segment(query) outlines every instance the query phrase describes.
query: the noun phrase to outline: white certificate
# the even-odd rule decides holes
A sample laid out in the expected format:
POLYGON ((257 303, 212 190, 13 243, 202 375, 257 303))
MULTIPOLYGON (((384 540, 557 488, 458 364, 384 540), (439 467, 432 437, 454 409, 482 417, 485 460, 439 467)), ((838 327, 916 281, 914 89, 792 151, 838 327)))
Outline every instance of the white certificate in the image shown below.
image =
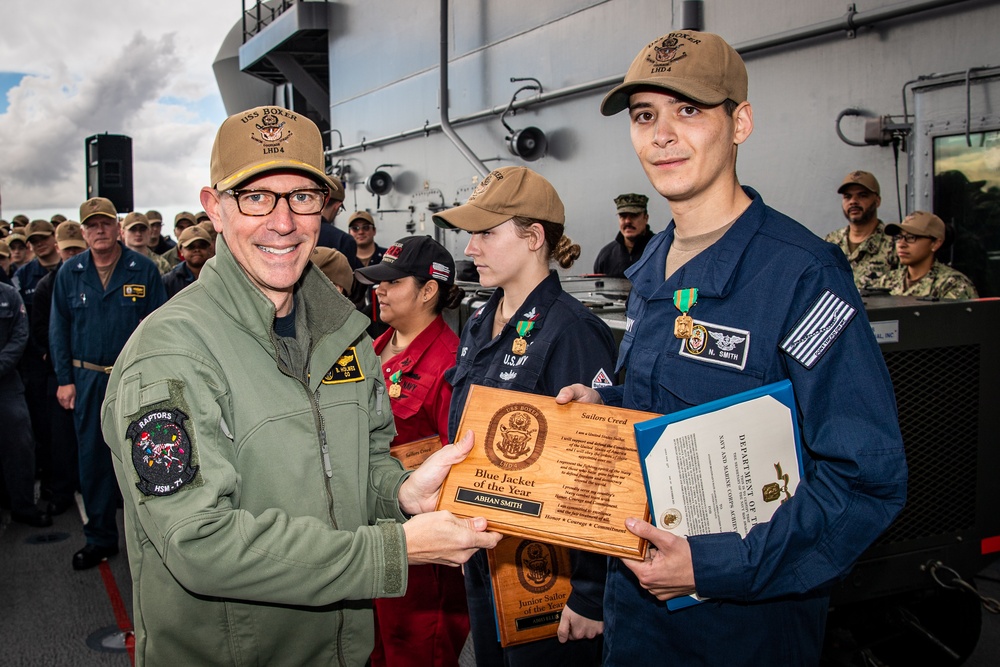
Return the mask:
POLYGON ((744 536, 756 525, 770 520, 778 508, 792 497, 800 481, 801 457, 794 400, 790 382, 784 381, 635 425, 636 436, 646 487, 652 522, 658 527, 681 536, 734 532, 744 536))

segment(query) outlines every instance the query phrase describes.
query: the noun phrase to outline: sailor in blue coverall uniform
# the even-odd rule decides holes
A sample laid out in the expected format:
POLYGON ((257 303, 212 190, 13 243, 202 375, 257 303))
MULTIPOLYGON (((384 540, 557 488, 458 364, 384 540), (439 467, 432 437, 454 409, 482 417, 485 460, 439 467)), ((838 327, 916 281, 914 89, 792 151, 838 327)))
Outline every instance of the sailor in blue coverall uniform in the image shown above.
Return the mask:
POLYGON ((756 191, 740 187, 735 174, 736 148, 752 131, 752 112, 746 100, 746 70, 737 53, 718 36, 688 31, 671 33, 654 41, 639 54, 625 78, 601 103, 605 116, 628 108, 633 145, 652 184, 669 201, 675 219, 649 243, 642 258, 625 273, 632 283, 618 370, 626 371, 624 385, 589 391, 578 387, 563 389, 558 400, 602 400, 607 404, 667 414, 785 379, 792 382, 803 445, 802 483, 769 522, 755 526, 744 539, 737 532, 681 537, 637 520, 626 520, 627 529, 651 540, 649 554, 644 562, 611 559, 605 598, 605 666, 636 665, 653 656, 675 665, 818 664, 831 587, 895 517, 905 501, 906 468, 891 382, 843 253, 794 221, 766 206, 756 191), (707 601, 670 612, 663 601, 695 592, 707 601), (677 325, 685 313, 691 320, 686 327, 677 325))
POLYGON ((93 198, 81 205, 81 221, 90 249, 66 261, 57 274, 53 291, 50 327, 50 352, 58 383, 60 403, 64 403, 66 387, 75 386, 75 405, 63 405, 73 409, 79 448, 80 485, 88 520, 84 528, 87 546, 73 557, 74 569, 88 569, 119 550, 116 517, 118 490, 110 453, 101 433, 100 410, 112 366, 126 342, 141 320, 166 301, 166 294, 156 265, 149 259, 125 247, 117 238, 117 216, 113 204, 105 198, 93 198), (120 248, 120 255, 104 288, 92 254, 103 245, 103 252, 113 254, 115 244, 120 248), (113 233, 113 245, 108 237, 113 233))
MULTIPOLYGON (((472 234, 466 252, 478 264, 481 285, 497 287, 488 301, 469 318, 460 337, 456 365, 444 375, 453 388, 449 420, 449 440, 454 441, 471 384, 553 396, 567 383, 580 382, 592 387, 611 385, 615 340, 607 324, 562 289, 557 272, 548 269, 551 259, 569 269, 579 252, 564 234, 565 212, 552 184, 525 167, 500 167, 485 178, 464 205, 434 215, 438 226, 468 230, 472 234), (544 242, 525 230, 545 231, 544 242), (503 237, 513 240, 508 245, 498 245, 503 237), (509 314, 501 315, 505 303, 509 314)), ((477 666, 482 667, 571 664, 580 667, 600 664, 603 586, 606 579, 606 557, 570 549, 572 591, 561 616, 557 636, 501 648, 497 640, 493 593, 486 553, 480 549, 465 565, 466 588, 477 666)))

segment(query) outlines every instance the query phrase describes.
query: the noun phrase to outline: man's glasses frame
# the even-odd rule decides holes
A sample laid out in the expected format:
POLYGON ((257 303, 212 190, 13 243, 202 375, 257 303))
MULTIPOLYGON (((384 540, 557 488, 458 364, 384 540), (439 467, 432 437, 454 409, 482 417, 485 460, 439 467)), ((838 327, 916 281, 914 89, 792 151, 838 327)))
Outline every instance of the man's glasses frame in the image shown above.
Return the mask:
POLYGON ((282 193, 261 189, 248 189, 244 190, 232 189, 223 191, 234 198, 241 213, 248 216, 257 217, 269 215, 275 208, 279 200, 284 199, 292 212, 301 215, 311 215, 321 213, 330 191, 326 188, 301 188, 282 193))

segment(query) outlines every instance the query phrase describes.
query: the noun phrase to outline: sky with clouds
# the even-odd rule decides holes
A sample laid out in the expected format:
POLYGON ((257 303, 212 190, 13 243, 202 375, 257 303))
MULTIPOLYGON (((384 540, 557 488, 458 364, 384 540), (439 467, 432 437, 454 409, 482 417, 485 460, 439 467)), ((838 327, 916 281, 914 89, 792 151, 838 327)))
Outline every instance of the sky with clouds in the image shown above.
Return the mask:
POLYGON ((75 220, 86 193, 84 138, 98 133, 123 134, 132 138, 135 207, 140 210, 158 208, 168 217, 181 210, 198 210, 198 190, 208 182, 209 155, 215 132, 226 115, 211 66, 225 37, 240 18, 241 4, 231 0, 36 0, 4 3, 4 33, 0 43, 0 163, 0 216, 8 220, 17 213, 46 218, 58 211, 75 220))

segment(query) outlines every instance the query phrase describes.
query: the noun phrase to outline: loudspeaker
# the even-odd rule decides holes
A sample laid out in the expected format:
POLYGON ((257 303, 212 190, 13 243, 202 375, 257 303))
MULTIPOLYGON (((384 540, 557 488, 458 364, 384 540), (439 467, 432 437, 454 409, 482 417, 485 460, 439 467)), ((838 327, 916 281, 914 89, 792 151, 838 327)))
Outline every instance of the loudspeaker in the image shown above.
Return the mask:
POLYGON ((112 201, 120 215, 134 210, 132 159, 132 138, 124 135, 112 135, 106 133, 85 138, 86 177, 87 197, 104 197, 112 201))
POLYGON ((543 131, 536 127, 531 126, 515 132, 512 136, 508 138, 508 147, 511 153, 527 161, 534 161, 545 155, 547 148, 547 140, 543 131))
POLYGON ((380 197, 390 192, 393 186, 393 179, 387 172, 378 170, 369 176, 365 184, 367 189, 370 193, 380 197))

